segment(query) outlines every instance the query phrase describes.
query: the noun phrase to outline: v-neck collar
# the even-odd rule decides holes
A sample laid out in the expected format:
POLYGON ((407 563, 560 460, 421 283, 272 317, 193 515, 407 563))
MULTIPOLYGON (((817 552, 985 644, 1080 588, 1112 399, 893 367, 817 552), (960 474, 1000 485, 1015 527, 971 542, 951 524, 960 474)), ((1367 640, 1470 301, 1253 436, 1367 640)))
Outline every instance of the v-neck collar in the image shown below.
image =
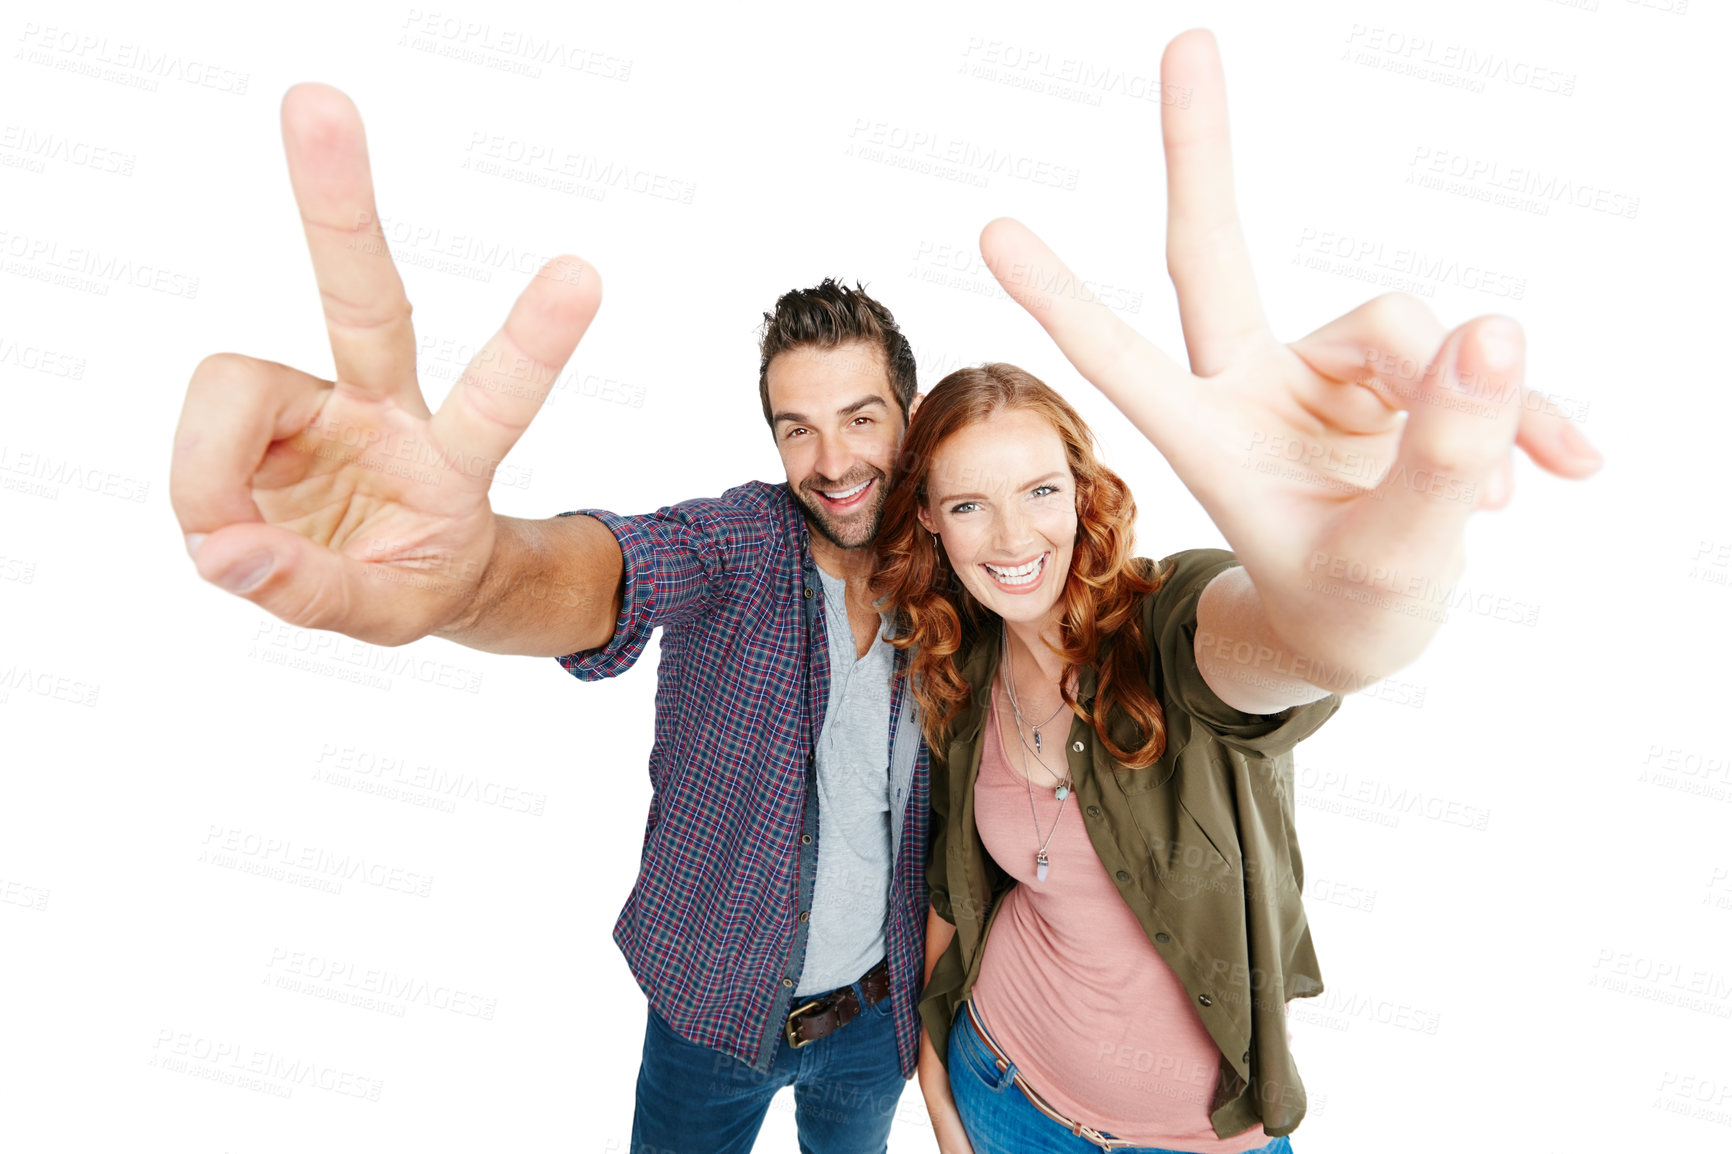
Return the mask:
MULTIPOLYGON (((998 670, 1002 648, 1003 620, 994 614, 987 623, 959 667, 958 673, 975 694, 975 701, 980 702, 979 691, 993 686, 998 670)), ((962 728, 958 729, 951 740, 975 742, 982 732, 988 707, 978 704, 965 715, 962 728)), ((1096 669, 1091 664, 1077 670, 1077 701, 1086 707, 1092 706, 1096 691, 1096 669)))

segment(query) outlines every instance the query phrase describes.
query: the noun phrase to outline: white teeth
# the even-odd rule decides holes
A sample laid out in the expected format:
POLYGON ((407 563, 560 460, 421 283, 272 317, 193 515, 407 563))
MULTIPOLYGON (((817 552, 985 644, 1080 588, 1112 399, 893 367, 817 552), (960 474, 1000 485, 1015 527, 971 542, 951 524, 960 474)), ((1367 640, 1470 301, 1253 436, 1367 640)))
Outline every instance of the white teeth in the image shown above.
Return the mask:
POLYGON ((1024 585, 1037 580, 1044 567, 1045 554, 1035 560, 1015 568, 1003 568, 989 564, 984 565, 993 576, 1006 585, 1024 585))
POLYGON ((870 480, 855 487, 839 493, 823 492, 824 496, 833 501, 844 501, 856 495, 862 491, 870 484, 870 480))

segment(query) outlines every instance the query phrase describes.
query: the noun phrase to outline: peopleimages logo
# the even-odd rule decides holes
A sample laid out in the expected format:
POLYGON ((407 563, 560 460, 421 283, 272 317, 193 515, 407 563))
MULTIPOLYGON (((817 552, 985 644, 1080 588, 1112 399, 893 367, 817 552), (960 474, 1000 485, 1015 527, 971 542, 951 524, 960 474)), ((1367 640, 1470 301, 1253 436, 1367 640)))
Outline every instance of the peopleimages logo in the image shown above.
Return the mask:
POLYGON ((109 284, 123 284, 173 297, 189 300, 198 298, 199 278, 182 272, 85 247, 62 247, 59 241, 0 230, 0 253, 9 259, 6 272, 50 283, 61 283, 87 291, 99 289, 98 295, 105 295, 109 284))
POLYGON ((374 887, 421 897, 430 897, 433 877, 348 853, 340 854, 317 846, 299 845, 291 840, 267 836, 232 827, 211 824, 208 829, 199 860, 218 866, 267 876, 275 880, 316 879, 327 892, 338 892, 343 881, 356 881, 374 887))
POLYGON ((0 365, 11 365, 23 369, 72 380, 82 380, 85 372, 86 362, 83 357, 49 349, 0 336, 0 365))
POLYGON ((266 965, 279 988, 340 1001, 352 1001, 361 1008, 375 1008, 365 1003, 370 996, 390 1003, 392 1016, 400 1016, 404 1005, 415 1005, 488 1021, 494 1020, 498 999, 406 974, 304 951, 294 951, 280 945, 274 948, 266 965), (342 996, 329 998, 333 992, 342 996))
POLYGON ((846 155, 921 172, 952 173, 966 182, 984 187, 988 176, 1000 175, 1037 185, 1072 191, 1076 189, 1080 170, 1004 147, 990 147, 933 130, 866 118, 855 118, 846 155))
POLYGON ((147 91, 157 91, 161 80, 173 80, 227 94, 246 95, 251 74, 124 40, 111 42, 110 37, 57 26, 43 26, 31 20, 17 38, 22 45, 17 58, 61 70, 106 80, 147 91))
POLYGON ((1427 297, 1434 295, 1436 285, 1447 285, 1510 300, 1522 300, 1525 295, 1526 279, 1474 263, 1428 253, 1410 246, 1391 246, 1379 239, 1303 226, 1291 263, 1321 271, 1327 271, 1427 297))
POLYGON ((211 1081, 288 1098, 296 1088, 315 1089, 368 1101, 379 1101, 383 1087, 383 1081, 299 1056, 251 1046, 229 1039, 219 1039, 166 1027, 159 1030, 148 1066, 211 1081))

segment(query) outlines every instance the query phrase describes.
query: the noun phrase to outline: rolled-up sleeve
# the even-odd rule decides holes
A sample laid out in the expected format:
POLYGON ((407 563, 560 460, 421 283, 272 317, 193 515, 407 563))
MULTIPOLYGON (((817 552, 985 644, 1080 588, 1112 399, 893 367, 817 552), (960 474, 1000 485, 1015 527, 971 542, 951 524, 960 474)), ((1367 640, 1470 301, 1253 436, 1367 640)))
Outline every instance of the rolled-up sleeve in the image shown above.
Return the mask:
POLYGON ((618 676, 637 662, 656 628, 676 626, 697 620, 725 600, 730 581, 760 569, 773 545, 765 511, 718 498, 702 498, 667 506, 651 514, 623 516, 601 509, 578 509, 561 516, 584 515, 598 519, 616 538, 623 555, 623 597, 611 640, 605 646, 556 658, 569 673, 585 681, 618 676))
POLYGON ((1341 696, 1334 694, 1269 715, 1245 713, 1225 703, 1208 684, 1197 663, 1195 653, 1198 606, 1204 589, 1214 577, 1238 564, 1231 552, 1215 549, 1193 549, 1174 554, 1160 564, 1173 567, 1162 587, 1147 603, 1146 627, 1156 643, 1160 658, 1160 674, 1166 678, 1168 692, 1180 708, 1211 731, 1225 745, 1251 755, 1272 758, 1291 749, 1314 732, 1341 707, 1341 696))

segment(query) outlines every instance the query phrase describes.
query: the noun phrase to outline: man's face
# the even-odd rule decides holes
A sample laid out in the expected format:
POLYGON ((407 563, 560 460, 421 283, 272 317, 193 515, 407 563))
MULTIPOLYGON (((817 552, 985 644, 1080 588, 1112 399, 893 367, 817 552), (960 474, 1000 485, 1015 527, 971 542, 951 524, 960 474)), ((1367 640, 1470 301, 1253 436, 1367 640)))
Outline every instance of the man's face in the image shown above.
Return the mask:
POLYGON ((824 537, 840 548, 855 549, 870 545, 877 532, 889 475, 904 429, 882 352, 872 345, 852 341, 830 349, 805 346, 778 354, 769 364, 766 377, 775 437, 791 491, 805 508, 810 522, 824 537))

